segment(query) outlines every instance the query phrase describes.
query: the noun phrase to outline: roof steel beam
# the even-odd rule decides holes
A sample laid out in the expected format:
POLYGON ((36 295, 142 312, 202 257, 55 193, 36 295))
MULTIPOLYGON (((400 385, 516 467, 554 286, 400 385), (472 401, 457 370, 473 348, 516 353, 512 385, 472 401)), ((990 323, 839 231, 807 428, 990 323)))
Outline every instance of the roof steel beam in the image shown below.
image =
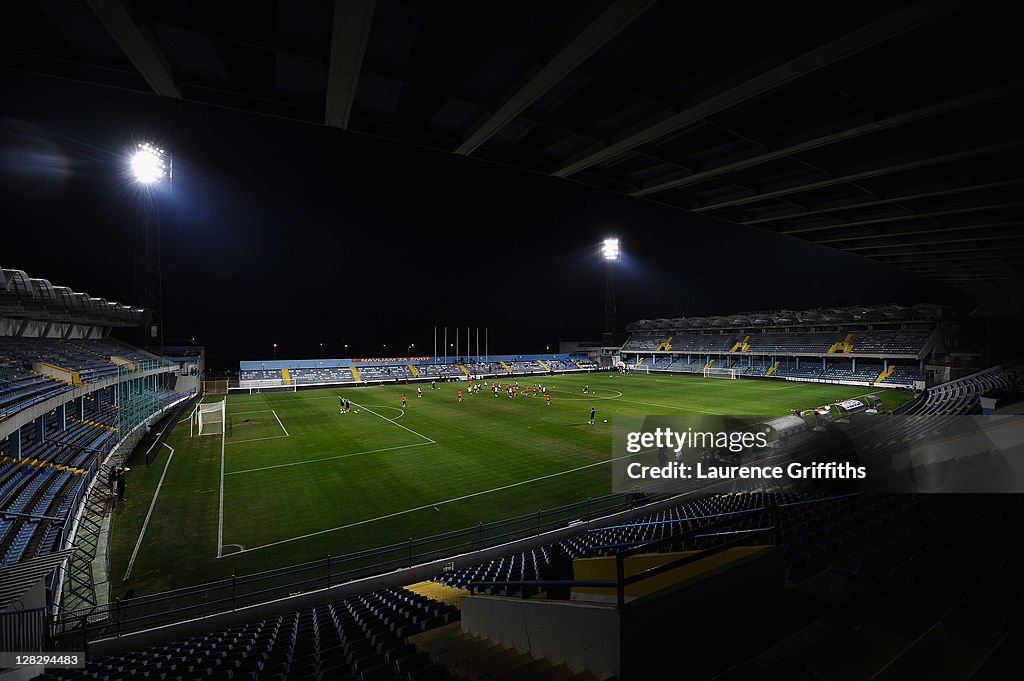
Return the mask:
POLYGON ((1024 182, 1024 178, 1014 178, 1009 180, 979 184, 962 184, 934 190, 917 189, 901 194, 864 201, 856 201, 852 203, 845 203, 841 201, 835 201, 828 204, 823 204, 803 211, 742 221, 740 224, 749 225, 755 225, 839 211, 883 205, 900 202, 930 198, 974 191, 979 191, 1012 186, 1024 182))
POLYGON ((922 154, 905 161, 888 161, 877 167, 816 181, 796 183, 733 199, 727 199, 693 209, 700 213, 747 204, 790 194, 832 186, 932 166, 978 156, 1016 149, 1024 146, 1024 140, 1014 140, 996 144, 962 150, 935 156, 922 154))
POLYGON ((330 54, 325 103, 325 125, 347 130, 356 93, 375 8, 375 0, 335 0, 330 54))
POLYGON ((742 170, 778 159, 892 128, 919 120, 957 110, 1024 90, 1024 80, 1009 83, 916 109, 879 120, 865 123, 790 144, 764 153, 758 154, 669 180, 657 181, 634 192, 632 196, 641 196, 664 190, 693 184, 728 173, 742 170))
POLYGON ((157 95, 182 99, 181 89, 176 85, 171 67, 153 38, 145 28, 136 23, 123 0, 87 0, 87 4, 142 77, 157 95))
POLYGON ((548 62, 505 96, 497 110, 481 118, 464 137, 454 152, 461 155, 469 155, 529 107, 533 103, 581 65, 588 58, 655 4, 658 0, 614 0, 591 22, 586 26, 548 62))
POLYGON ((921 218, 930 218, 939 216, 1016 207, 1022 205, 1021 202, 1008 202, 1006 203, 973 206, 920 213, 913 213, 902 215, 851 222, 844 222, 825 225, 803 227, 795 229, 783 230, 779 233, 791 235, 849 227, 868 225, 921 218))
POLYGON ((962 2, 951 0, 935 2, 925 0, 904 8, 754 77, 737 86, 710 97, 678 113, 669 116, 613 142, 598 150, 581 155, 554 172, 554 176, 565 177, 630 150, 642 144, 648 143, 717 113, 774 90, 836 62, 854 55, 940 17, 957 8, 962 2))

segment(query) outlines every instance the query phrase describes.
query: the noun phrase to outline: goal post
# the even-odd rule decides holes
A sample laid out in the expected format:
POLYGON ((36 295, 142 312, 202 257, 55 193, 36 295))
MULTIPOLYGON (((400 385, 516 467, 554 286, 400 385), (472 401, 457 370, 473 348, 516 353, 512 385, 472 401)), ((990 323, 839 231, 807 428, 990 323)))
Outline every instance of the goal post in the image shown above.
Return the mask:
POLYGON ((711 367, 704 367, 703 372, 704 378, 738 379, 739 375, 735 368, 711 367))
POLYGON ((219 434, 223 435, 225 431, 226 421, 226 400, 216 401, 218 402, 204 403, 200 403, 196 411, 196 415, 198 428, 198 435, 219 434))
POLYGON ((281 392, 297 392, 298 385, 294 383, 286 385, 270 385, 249 387, 248 390, 250 395, 257 394, 281 392))
POLYGON ((228 395, 229 380, 206 380, 202 381, 202 395, 228 395))

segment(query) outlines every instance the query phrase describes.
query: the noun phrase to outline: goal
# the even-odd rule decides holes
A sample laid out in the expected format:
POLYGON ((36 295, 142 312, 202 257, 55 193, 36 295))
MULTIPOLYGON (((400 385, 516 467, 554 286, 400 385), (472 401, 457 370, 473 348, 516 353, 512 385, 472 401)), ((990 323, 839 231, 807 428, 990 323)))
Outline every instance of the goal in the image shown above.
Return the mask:
POLYGON ((736 379, 740 377, 736 369, 732 368, 712 367, 706 367, 703 371, 704 378, 713 378, 736 379))
POLYGON ((257 394, 279 392, 297 392, 297 384, 293 384, 286 385, 273 385, 249 387, 248 390, 250 395, 257 394))
POLYGON ((223 435, 225 431, 226 417, 226 400, 209 403, 200 403, 196 411, 196 416, 199 435, 218 434, 223 435))
POLYGON ((202 383, 202 395, 227 395, 229 380, 204 380, 202 383))

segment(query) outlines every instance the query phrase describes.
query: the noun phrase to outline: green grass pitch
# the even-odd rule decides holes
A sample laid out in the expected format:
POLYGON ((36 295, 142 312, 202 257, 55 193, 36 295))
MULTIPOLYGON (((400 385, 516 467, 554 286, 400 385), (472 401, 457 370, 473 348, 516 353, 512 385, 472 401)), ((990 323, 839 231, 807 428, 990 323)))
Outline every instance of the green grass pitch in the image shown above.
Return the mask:
POLYGON ((115 510, 111 533, 110 582, 112 597, 133 588, 140 595, 399 542, 579 501, 611 493, 611 427, 617 415, 741 414, 774 416, 872 392, 881 396, 890 409, 910 398, 909 392, 796 382, 710 379, 688 376, 601 373, 547 376, 542 379, 552 393, 551 407, 541 397, 495 398, 485 391, 457 402, 458 384, 422 384, 423 398, 416 397, 417 384, 234 395, 227 397, 227 435, 191 436, 188 420, 178 423, 152 465, 135 465, 129 475, 126 501, 115 510), (338 394, 351 399, 358 413, 339 414, 338 394), (597 425, 587 425, 590 408, 597 408, 597 425), (408 395, 409 408, 401 409, 401 395, 408 395), (582 394, 584 384, 590 384, 592 395, 582 394))

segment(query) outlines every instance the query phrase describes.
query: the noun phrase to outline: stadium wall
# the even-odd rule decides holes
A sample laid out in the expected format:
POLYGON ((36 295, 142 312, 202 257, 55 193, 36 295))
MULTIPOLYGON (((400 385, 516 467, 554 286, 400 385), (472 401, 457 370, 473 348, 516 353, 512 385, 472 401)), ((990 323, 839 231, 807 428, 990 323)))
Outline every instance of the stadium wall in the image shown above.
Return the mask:
POLYGON ((576 353, 501 355, 477 355, 465 354, 457 356, 422 356, 399 358, 354 358, 332 359, 270 360, 256 360, 240 361, 239 371, 293 369, 340 368, 354 366, 404 366, 411 364, 415 366, 426 365, 457 364, 463 362, 501 362, 549 360, 567 360, 571 358, 583 359, 585 355, 576 353))

